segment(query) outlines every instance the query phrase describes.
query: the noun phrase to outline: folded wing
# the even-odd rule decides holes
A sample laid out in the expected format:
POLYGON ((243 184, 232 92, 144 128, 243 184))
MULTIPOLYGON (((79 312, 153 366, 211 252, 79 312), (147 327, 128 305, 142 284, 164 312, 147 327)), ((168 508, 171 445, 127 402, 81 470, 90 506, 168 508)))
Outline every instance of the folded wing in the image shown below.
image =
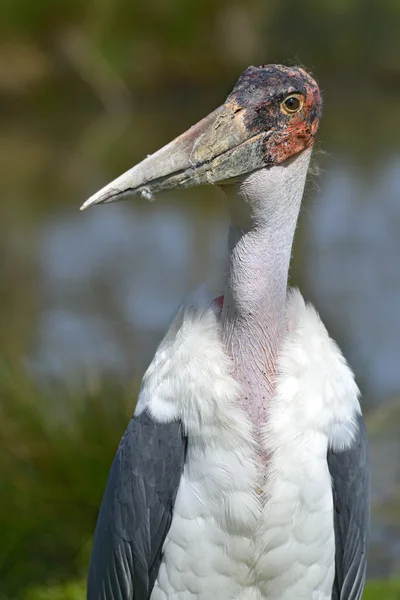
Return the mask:
POLYGON ((334 520, 336 551, 336 556, 335 560, 336 572, 332 596, 332 600, 360 600, 362 596, 366 573, 369 520, 370 486, 369 454, 365 426, 362 416, 359 414, 357 433, 352 447, 343 451, 328 451, 328 464, 332 479, 334 507, 334 520))
POLYGON ((154 585, 161 560, 163 543, 171 523, 174 503, 185 459, 186 441, 180 422, 158 423, 145 411, 132 418, 121 441, 111 468, 96 527, 88 579, 87 600, 147 600, 154 585))

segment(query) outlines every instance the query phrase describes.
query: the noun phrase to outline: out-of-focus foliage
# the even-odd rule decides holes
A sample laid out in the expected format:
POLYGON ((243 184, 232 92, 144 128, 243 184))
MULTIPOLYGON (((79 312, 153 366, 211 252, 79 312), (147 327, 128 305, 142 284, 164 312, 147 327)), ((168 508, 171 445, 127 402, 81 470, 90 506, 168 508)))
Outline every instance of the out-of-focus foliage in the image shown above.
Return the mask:
POLYGON ((8 39, 20 41, 30 45, 32 56, 46 53, 47 73, 62 65, 72 67, 102 90, 112 103, 112 88, 118 75, 129 85, 134 82, 136 91, 142 86, 170 84, 172 79, 196 82, 206 79, 209 86, 213 76, 218 77, 224 68, 236 75, 238 68, 251 61, 303 60, 312 69, 344 75, 355 70, 368 76, 388 77, 388 84, 393 75, 399 76, 398 24, 400 19, 400 3, 392 0, 335 0, 328 2, 285 0, 235 0, 192 0, 148 0, 144 3, 127 0, 60 0, 56 2, 49 0, 3 0, 0 30, 6 48, 8 39))
MULTIPOLYGON (((135 399, 135 393, 104 382, 89 381, 84 391, 78 394, 72 389, 52 389, 51 394, 37 388, 24 374, 8 369, 1 372, 0 436, 1 442, 0 465, 0 529, 1 533, 0 556, 0 592, 7 598, 21 598, 23 590, 35 582, 57 581, 83 575, 87 567, 92 534, 108 471, 119 440, 133 410, 135 399)), ((65 597, 74 598, 75 589, 72 585, 65 597)))

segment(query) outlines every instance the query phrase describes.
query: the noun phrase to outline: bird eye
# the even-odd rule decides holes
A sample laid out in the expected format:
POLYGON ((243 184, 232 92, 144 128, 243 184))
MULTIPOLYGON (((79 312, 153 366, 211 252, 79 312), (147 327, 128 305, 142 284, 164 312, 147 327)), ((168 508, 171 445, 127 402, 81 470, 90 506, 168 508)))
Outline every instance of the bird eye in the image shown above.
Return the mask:
POLYGON ((302 108, 304 101, 303 97, 299 94, 291 94, 283 100, 281 104, 281 108, 284 113, 289 114, 293 114, 297 112, 302 108))

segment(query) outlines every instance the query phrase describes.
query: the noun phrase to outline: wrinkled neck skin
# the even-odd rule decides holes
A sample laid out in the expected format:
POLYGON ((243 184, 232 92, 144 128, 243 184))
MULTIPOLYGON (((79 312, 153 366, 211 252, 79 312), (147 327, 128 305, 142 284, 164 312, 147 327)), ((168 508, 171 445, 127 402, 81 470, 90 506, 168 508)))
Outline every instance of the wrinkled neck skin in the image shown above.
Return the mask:
POLYGON ((311 153, 311 148, 280 165, 250 173, 239 182, 224 187, 231 219, 229 234, 229 260, 225 286, 224 301, 221 318, 223 337, 226 348, 234 363, 235 375, 242 389, 241 398, 242 406, 253 422, 256 440, 267 417, 268 402, 274 391, 276 357, 282 343, 286 327, 286 300, 288 276, 292 245, 311 153))

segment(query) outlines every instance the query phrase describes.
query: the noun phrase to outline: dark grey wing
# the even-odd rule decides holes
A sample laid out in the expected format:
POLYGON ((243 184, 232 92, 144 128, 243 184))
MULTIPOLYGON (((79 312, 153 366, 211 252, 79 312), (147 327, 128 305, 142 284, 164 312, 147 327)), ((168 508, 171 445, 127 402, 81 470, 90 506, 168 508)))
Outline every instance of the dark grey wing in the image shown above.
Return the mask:
POLYGON ((328 451, 328 464, 332 480, 334 509, 334 522, 336 549, 335 565, 336 569, 335 578, 332 595, 332 600, 361 600, 366 574, 370 505, 370 479, 369 450, 364 421, 361 414, 358 419, 358 428, 354 444, 350 449, 339 452, 328 451))
POLYGON ((132 418, 121 441, 112 465, 99 514, 95 532, 88 579, 87 600, 148 600, 156 579, 161 560, 162 546, 171 523, 173 507, 184 464, 186 449, 186 440, 180 422, 156 423, 146 411, 132 418))

